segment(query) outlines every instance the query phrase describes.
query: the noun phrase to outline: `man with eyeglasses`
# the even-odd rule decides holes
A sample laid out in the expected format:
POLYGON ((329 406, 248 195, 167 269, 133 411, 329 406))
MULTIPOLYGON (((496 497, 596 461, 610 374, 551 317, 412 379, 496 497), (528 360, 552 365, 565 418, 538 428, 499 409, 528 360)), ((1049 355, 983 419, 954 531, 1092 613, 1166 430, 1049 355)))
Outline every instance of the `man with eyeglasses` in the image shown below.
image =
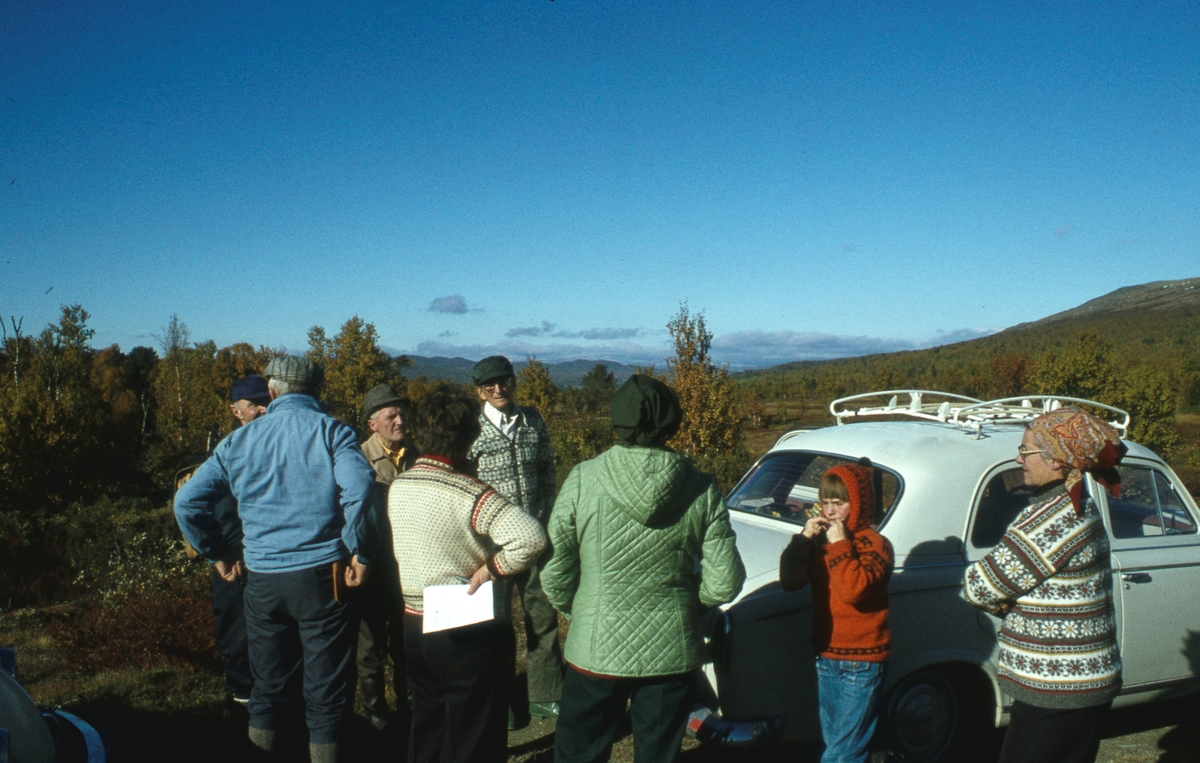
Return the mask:
MULTIPOLYGON (((481 433, 468 454, 468 459, 477 465, 477 477, 546 526, 555 500, 556 481, 553 450, 546 425, 537 409, 517 405, 513 397, 516 385, 512 363, 504 356, 490 356, 478 362, 472 371, 477 393, 484 405, 479 418, 481 433)), ((557 719, 565 668, 557 636, 558 624, 557 614, 541 587, 539 566, 535 565, 514 579, 525 613, 529 716, 557 719)))

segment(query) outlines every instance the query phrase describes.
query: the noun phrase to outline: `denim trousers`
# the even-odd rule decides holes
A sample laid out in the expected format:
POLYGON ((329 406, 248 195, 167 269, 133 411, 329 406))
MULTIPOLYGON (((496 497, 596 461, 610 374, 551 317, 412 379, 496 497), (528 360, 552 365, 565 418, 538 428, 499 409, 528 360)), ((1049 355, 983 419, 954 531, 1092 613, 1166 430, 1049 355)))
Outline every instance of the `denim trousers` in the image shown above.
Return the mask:
POLYGON ((865 763, 870 759, 869 744, 876 728, 878 704, 882 687, 883 663, 833 659, 817 656, 816 661, 820 722, 825 748, 820 763, 865 763))
POLYGON ((331 564, 311 569, 278 573, 248 573, 244 599, 250 661, 254 679, 249 705, 250 727, 274 731, 279 717, 300 698, 294 696, 294 685, 301 680, 310 742, 320 744, 334 743, 351 714, 354 695, 355 646, 359 620, 352 604, 339 604, 334 597, 331 564))

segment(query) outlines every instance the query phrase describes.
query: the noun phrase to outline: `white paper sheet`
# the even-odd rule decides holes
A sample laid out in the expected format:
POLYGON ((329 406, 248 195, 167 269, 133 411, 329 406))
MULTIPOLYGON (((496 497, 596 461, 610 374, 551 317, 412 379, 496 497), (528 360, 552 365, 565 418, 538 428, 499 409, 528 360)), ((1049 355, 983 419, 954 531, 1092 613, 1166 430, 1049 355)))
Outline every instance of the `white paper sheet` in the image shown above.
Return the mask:
POLYGON ((423 633, 429 633, 487 621, 494 619, 494 602, 493 581, 487 581, 472 595, 467 595, 468 585, 445 585, 429 586, 424 589, 424 604, 423 633))

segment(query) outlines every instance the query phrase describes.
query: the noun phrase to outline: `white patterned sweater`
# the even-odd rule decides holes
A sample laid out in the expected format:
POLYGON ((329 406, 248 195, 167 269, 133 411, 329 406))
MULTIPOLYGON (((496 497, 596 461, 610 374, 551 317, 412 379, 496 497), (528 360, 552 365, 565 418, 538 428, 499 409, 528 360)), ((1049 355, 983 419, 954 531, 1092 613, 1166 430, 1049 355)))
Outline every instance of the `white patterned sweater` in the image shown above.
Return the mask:
POLYGON ((1076 512, 1068 494, 1059 485, 1020 513, 991 554, 966 569, 964 595, 973 606, 1004 618, 998 640, 998 677, 1002 688, 1010 697, 1033 706, 1048 708, 1081 708, 1106 704, 1121 688, 1121 667, 1111 590, 1112 580, 1107 535, 1100 516, 1090 501, 1082 517, 1076 512))
POLYGON ((406 614, 423 615, 423 592, 426 586, 459 584, 486 564, 495 576, 502 578, 524 571, 537 559, 548 541, 540 523, 487 485, 472 477, 454 470, 451 464, 435 456, 423 456, 396 478, 389 489, 388 512, 393 532, 393 542, 406 614))

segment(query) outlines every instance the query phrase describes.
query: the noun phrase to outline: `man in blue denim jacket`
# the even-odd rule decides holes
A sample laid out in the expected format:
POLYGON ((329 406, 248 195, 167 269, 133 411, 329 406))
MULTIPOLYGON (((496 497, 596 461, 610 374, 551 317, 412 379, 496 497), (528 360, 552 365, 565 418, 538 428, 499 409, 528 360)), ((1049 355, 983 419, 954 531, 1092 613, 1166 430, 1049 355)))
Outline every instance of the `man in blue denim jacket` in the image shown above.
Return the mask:
POLYGON ((287 356, 273 359, 265 369, 272 401, 265 415, 229 435, 176 495, 175 515, 187 539, 229 581, 246 574, 245 605, 250 656, 255 682, 249 704, 249 738, 260 749, 274 750, 276 721, 294 699, 286 689, 290 679, 302 666, 311 758, 316 763, 337 761, 338 735, 352 711, 354 684, 354 646, 358 628, 358 614, 349 606, 343 588, 361 585, 376 549, 378 528, 371 492, 374 475, 350 426, 329 416, 316 396, 323 375, 320 366, 304 358, 287 356), (229 493, 236 498, 244 532, 244 567, 226 547, 213 509, 229 493))

